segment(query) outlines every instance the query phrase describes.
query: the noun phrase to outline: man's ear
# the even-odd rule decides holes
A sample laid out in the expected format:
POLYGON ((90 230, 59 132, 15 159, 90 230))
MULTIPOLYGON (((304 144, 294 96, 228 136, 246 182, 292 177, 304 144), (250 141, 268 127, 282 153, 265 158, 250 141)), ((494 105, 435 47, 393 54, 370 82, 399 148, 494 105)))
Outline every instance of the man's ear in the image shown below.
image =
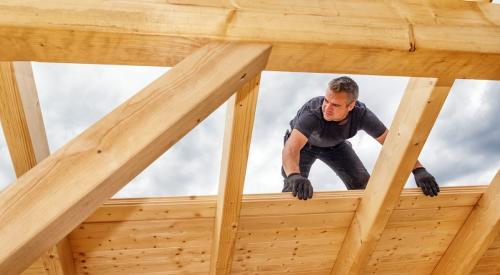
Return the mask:
POLYGON ((348 107, 348 111, 351 111, 355 106, 356 100, 355 100, 349 104, 348 107))

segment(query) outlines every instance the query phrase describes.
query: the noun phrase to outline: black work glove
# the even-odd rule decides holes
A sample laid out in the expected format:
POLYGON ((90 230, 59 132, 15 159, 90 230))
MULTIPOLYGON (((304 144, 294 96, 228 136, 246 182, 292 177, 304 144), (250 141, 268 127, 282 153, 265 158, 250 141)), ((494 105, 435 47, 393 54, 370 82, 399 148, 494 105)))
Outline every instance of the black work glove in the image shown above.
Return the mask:
POLYGON ((294 197, 297 196, 299 200, 304 200, 311 199, 313 195, 313 188, 309 180, 298 173, 292 173, 285 179, 292 188, 292 193, 294 197))
POLYGON ((415 181, 417 186, 420 187, 425 195, 433 197, 433 196, 437 196, 439 191, 440 191, 439 187, 434 177, 428 172, 426 170, 424 167, 420 167, 415 169, 411 172, 414 174, 415 181))

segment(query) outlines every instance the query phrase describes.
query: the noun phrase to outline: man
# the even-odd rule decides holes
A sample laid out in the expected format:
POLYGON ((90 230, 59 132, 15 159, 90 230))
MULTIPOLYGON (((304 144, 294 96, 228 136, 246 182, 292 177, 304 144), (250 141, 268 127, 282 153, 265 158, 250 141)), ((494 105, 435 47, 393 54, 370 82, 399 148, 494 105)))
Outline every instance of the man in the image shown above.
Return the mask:
MULTIPOLYGON (((354 136, 358 130, 364 130, 381 144, 385 141, 388 131, 382 122, 362 102, 358 101, 358 86, 353 79, 343 76, 330 81, 325 95, 313 98, 304 104, 299 110, 295 118, 290 121, 291 131, 287 130, 285 137, 285 142, 282 154, 282 174, 284 178, 284 185, 283 192, 291 192, 300 199, 305 200, 312 198, 313 188, 308 178, 311 167, 315 160, 319 159, 329 166, 341 179, 349 190, 356 189, 365 189, 370 175, 354 151, 348 139, 354 136)), ((439 187, 434 178, 417 160, 413 170, 416 184, 420 187, 426 196, 437 196, 439 187)))

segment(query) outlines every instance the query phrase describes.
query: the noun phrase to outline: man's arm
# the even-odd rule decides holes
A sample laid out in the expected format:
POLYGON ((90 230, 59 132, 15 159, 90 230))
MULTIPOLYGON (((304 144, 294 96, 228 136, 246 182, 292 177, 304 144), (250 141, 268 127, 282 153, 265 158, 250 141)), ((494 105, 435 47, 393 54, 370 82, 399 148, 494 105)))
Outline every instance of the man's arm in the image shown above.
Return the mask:
MULTIPOLYGON (((426 170, 418 160, 417 160, 411 172, 414 174, 416 185, 421 188, 424 194, 428 196, 437 196, 440 190, 438 185, 434 177, 428 172, 426 170)), ((387 135, 389 130, 386 130, 383 134, 376 138, 376 139, 380 144, 384 144, 387 135)))
POLYGON ((290 136, 286 142, 282 151, 282 164, 284 169, 287 176, 293 173, 300 173, 299 163, 300 155, 300 151, 304 146, 307 142, 307 137, 297 130, 293 129, 290 136))
POLYGON ((311 199, 313 194, 313 188, 309 180, 300 174, 300 168, 299 164, 300 158, 300 152, 301 150, 307 142, 307 137, 299 131, 294 128, 285 144, 284 148, 282 152, 282 163, 286 176, 285 182, 292 187, 292 192, 293 196, 297 196, 299 200, 304 200, 311 199))

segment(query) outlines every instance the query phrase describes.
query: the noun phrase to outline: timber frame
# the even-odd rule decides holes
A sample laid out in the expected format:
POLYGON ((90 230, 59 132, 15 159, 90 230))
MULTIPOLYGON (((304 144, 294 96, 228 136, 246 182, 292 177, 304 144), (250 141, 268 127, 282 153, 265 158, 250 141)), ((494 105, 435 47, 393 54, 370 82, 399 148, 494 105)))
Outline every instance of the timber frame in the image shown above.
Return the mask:
POLYGON ((416 190, 403 190, 404 184, 456 79, 500 80, 500 6, 483 1, 314 1, 301 0, 282 1, 222 0, 32 1, 4 0, 0 4, 0 119, 18 179, 0 193, 0 274, 207 274, 283 273, 298 274, 347 274, 380 273, 458 274, 500 272, 500 171, 488 187, 445 187, 437 198, 426 198, 416 190), (261 75, 264 70, 410 76, 410 80, 365 191, 325 192, 306 202, 298 201, 286 194, 242 195, 261 75), (169 66, 174 67, 56 152, 50 154, 30 61, 169 66), (226 100, 228 104, 218 196, 107 200, 226 100), (194 74, 198 81, 189 81, 194 74))

